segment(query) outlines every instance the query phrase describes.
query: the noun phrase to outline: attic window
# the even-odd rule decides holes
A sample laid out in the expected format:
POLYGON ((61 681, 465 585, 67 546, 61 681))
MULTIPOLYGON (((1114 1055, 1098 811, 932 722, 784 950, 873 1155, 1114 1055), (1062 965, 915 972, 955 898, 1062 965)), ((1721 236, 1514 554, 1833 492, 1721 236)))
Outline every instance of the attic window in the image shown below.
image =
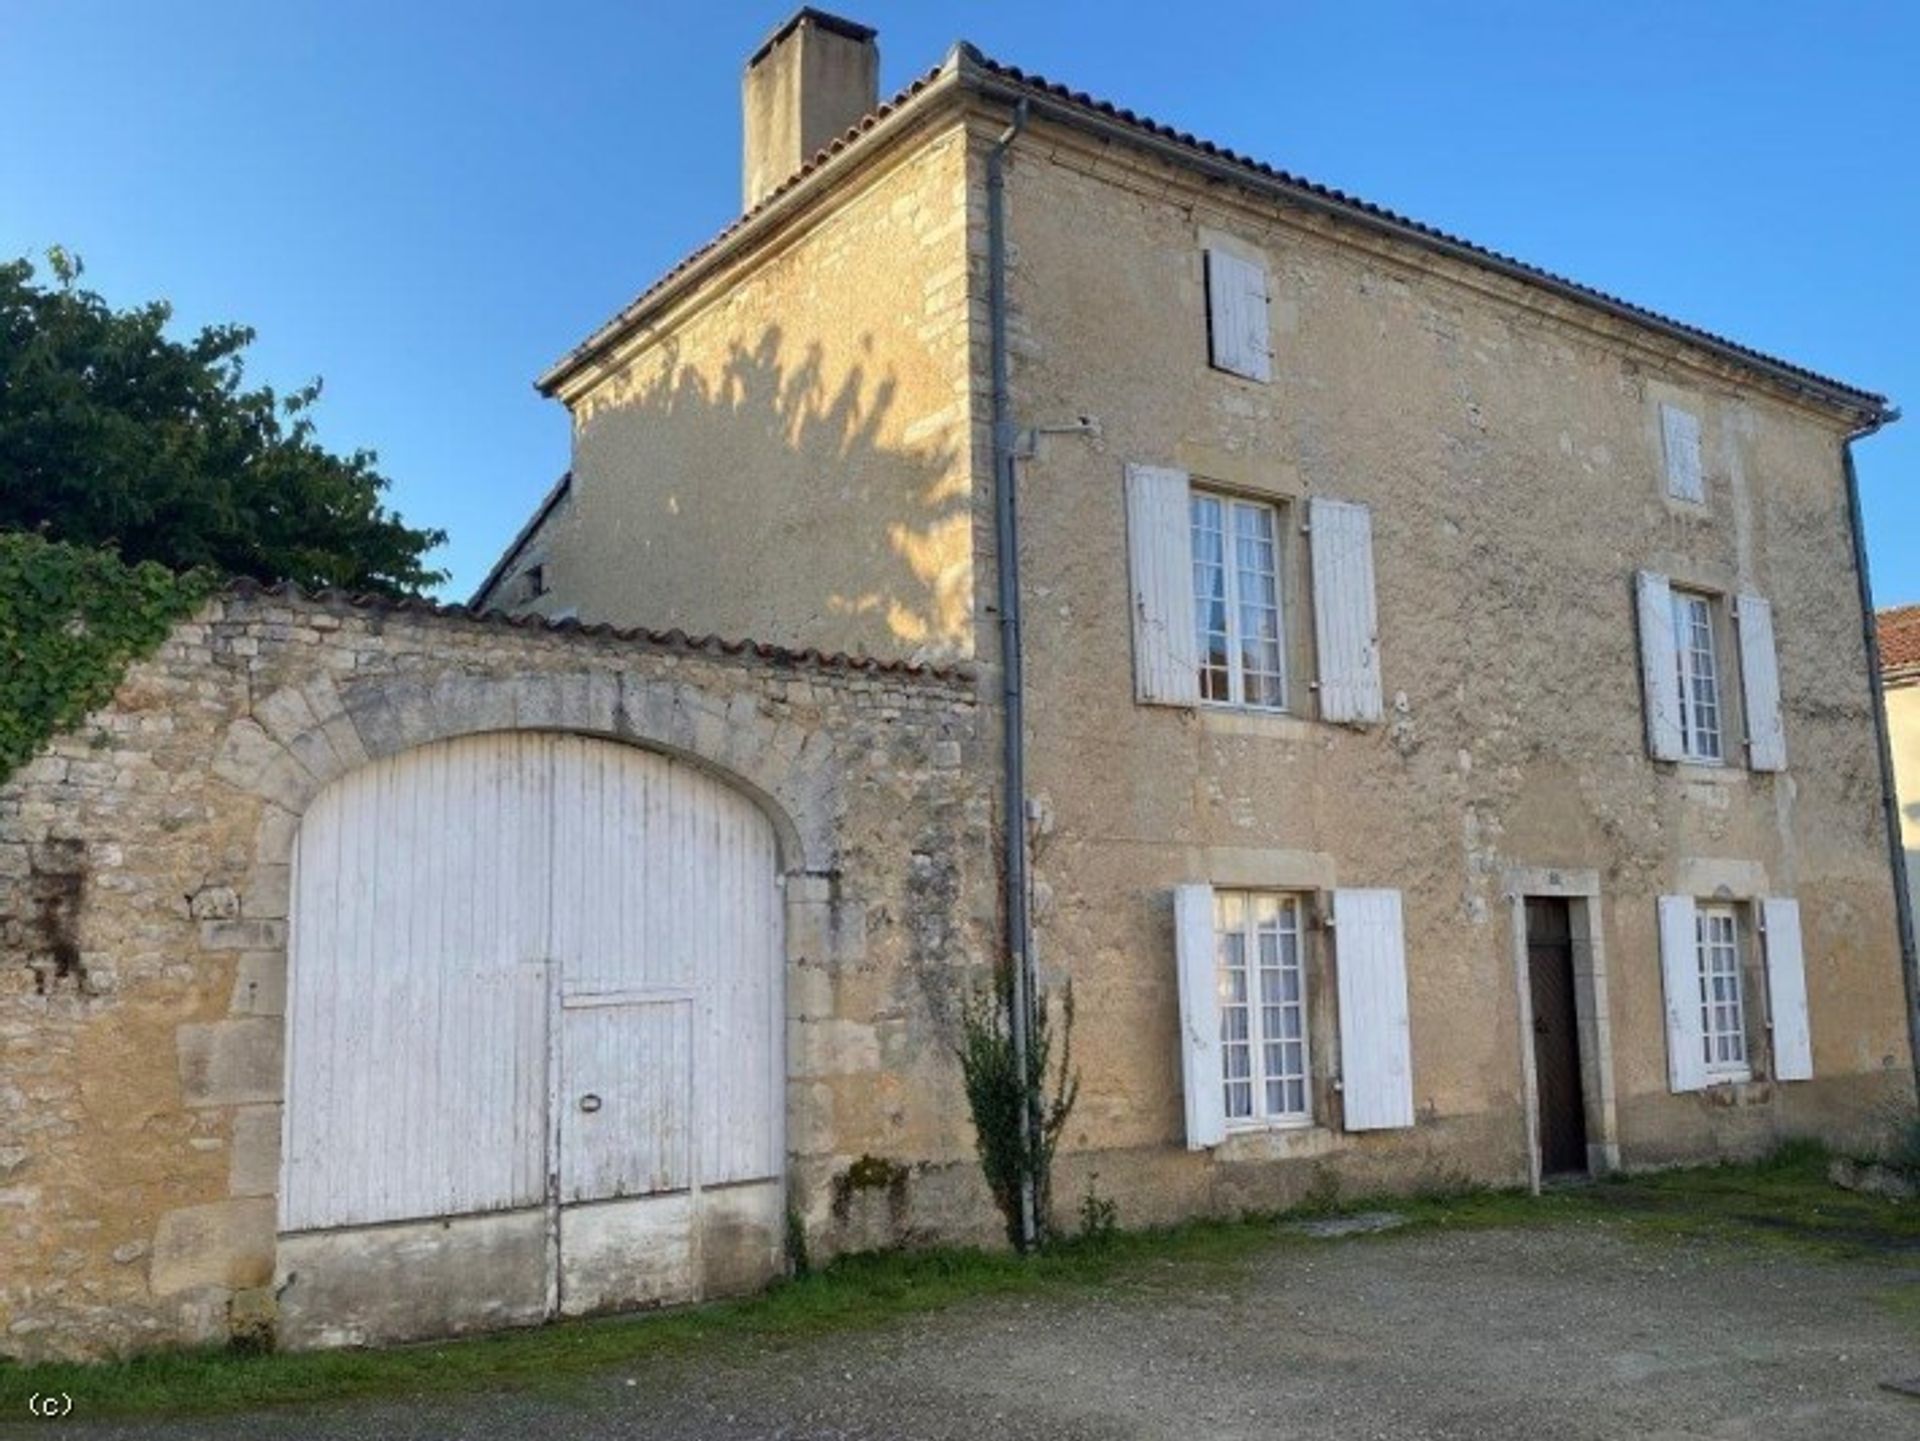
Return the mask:
POLYGON ((530 566, 522 572, 526 599, 532 599, 546 594, 550 588, 544 562, 530 566))
POLYGON ((1255 381, 1267 382, 1271 376, 1267 276, 1263 266, 1217 248, 1207 248, 1205 255, 1210 361, 1214 368, 1255 381))

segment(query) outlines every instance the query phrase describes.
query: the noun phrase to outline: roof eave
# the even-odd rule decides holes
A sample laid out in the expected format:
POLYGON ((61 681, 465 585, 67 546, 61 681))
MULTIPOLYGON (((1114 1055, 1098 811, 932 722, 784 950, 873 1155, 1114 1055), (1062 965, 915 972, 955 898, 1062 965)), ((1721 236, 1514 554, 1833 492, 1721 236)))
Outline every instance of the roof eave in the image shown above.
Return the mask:
POLYGON ((1839 412, 1868 429, 1892 423, 1900 413, 1884 396, 1825 377, 1676 320, 1336 192, 1282 174, 1240 156, 1107 105, 996 63, 974 47, 964 44, 958 48, 961 83, 984 98, 1007 104, 1027 103, 1029 112, 1113 141, 1160 154, 1175 163, 1505 277, 1709 353, 1839 412))

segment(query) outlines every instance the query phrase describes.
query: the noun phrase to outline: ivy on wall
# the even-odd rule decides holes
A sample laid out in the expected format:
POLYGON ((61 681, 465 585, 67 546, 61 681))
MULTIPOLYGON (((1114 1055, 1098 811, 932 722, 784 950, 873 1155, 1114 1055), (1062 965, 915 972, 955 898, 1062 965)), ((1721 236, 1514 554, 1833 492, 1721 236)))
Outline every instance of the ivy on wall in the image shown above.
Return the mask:
POLYGON ((174 623, 192 613, 215 588, 218 578, 204 569, 179 575, 151 561, 130 567, 111 551, 48 541, 34 534, 0 531, 0 781, 33 756, 51 738, 109 700, 131 662, 158 647, 174 623))

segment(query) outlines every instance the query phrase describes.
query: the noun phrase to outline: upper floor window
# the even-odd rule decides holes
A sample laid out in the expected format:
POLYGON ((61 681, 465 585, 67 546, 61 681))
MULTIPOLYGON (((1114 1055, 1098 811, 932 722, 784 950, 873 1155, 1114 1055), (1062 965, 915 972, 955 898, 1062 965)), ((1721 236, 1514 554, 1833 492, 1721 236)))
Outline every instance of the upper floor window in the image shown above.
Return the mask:
POLYGON ((1205 253, 1210 363, 1217 369, 1264 383, 1271 377, 1267 276, 1263 265, 1212 246, 1205 253))
POLYGON ((1643 570, 1635 577, 1648 752, 1657 760, 1720 764, 1738 757, 1743 743, 1746 764, 1756 772, 1787 769, 1781 673, 1776 648, 1772 605, 1758 594, 1718 595, 1675 587, 1664 574, 1643 570))
POLYGON ((1318 496, 1275 504, 1196 487, 1184 470, 1135 464, 1126 468, 1127 537, 1136 697, 1144 703, 1184 707, 1218 705, 1300 713, 1302 693, 1313 697, 1312 714, 1325 722, 1367 724, 1383 718, 1371 513, 1367 505, 1318 496), (1311 608, 1312 645, 1287 614, 1289 595, 1300 595, 1311 608))
POLYGON ((1272 506, 1196 490, 1189 498, 1195 621, 1201 699, 1268 709, 1284 709, 1286 694, 1278 540, 1278 511, 1272 506))
POLYGON ((1703 594, 1674 590, 1671 595, 1678 686, 1680 739, 1683 755, 1689 760, 1717 763, 1723 759, 1722 714, 1719 665, 1716 650, 1713 601, 1703 594))
POLYGON ((1700 419, 1692 413, 1676 406, 1662 404, 1660 408, 1663 446, 1668 492, 1674 498, 1697 502, 1705 501, 1701 449, 1700 419))

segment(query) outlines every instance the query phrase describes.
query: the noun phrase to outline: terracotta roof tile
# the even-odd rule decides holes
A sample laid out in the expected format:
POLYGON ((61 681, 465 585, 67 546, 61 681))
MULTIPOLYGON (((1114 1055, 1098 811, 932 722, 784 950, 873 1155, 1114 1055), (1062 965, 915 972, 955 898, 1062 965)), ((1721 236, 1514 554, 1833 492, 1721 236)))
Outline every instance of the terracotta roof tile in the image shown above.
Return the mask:
POLYGON ((1876 621, 1882 670, 1886 674, 1910 671, 1920 673, 1920 604, 1878 611, 1876 621))

